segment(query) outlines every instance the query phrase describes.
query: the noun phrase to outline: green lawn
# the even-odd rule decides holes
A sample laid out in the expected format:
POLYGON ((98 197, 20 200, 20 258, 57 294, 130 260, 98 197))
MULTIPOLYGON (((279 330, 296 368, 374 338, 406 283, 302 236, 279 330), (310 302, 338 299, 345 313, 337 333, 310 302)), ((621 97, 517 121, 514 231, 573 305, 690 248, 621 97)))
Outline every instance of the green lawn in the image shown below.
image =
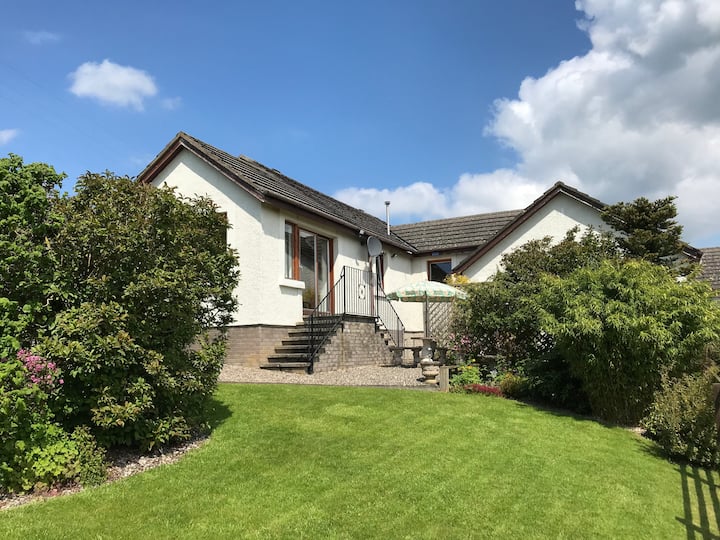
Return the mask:
POLYGON ((107 486, 0 512, 0 538, 548 538, 702 538, 719 533, 718 473, 671 464, 653 454, 653 445, 628 431, 498 398, 402 390, 261 385, 221 385, 217 395, 217 427, 208 443, 176 463, 107 486))

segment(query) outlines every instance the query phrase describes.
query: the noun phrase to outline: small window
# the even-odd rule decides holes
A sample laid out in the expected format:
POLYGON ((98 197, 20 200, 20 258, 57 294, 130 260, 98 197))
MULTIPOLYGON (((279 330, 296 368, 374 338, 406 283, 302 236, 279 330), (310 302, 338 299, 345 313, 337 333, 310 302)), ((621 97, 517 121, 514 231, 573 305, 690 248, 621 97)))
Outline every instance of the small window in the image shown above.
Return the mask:
POLYGON ((294 226, 289 223, 285 223, 285 278, 292 279, 296 279, 295 265, 296 255, 296 244, 294 240, 294 226))
POLYGON ((447 276, 451 273, 452 267, 452 263, 450 259, 444 260, 428 261, 428 279, 431 281, 444 282, 447 276))
POLYGON ((375 262, 375 271, 377 279, 377 282, 381 289, 384 288, 384 275, 385 271, 384 256, 382 253, 381 255, 377 256, 375 262))

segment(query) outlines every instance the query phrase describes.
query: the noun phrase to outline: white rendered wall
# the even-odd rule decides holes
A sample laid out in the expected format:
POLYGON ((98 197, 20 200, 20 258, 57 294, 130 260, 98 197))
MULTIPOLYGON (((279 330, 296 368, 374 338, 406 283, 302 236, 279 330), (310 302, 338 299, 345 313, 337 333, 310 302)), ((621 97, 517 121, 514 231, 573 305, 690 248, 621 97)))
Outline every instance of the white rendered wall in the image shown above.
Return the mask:
POLYGON ((580 227, 580 234, 591 226, 596 230, 607 230, 607 226, 602 221, 598 210, 573 198, 561 193, 549 202, 511 234, 499 243, 463 273, 470 279, 477 282, 486 281, 501 269, 501 261, 502 255, 515 249, 531 240, 540 239, 548 236, 552 237, 555 242, 559 242, 569 230, 576 226, 580 227))
POLYGON ((153 181, 154 186, 167 185, 176 188, 177 193, 186 197, 205 196, 213 200, 221 212, 226 212, 231 227, 228 231, 228 244, 239 253, 240 281, 234 292, 238 305, 233 325, 293 325, 302 320, 302 304, 303 282, 285 279, 285 223, 289 222, 330 239, 333 245, 333 279, 337 281, 344 266, 366 270, 368 266, 367 249, 358 235, 349 230, 290 211, 279 210, 261 202, 190 152, 184 150, 173 159, 153 181))
POLYGON ((155 186, 166 185, 175 187, 178 194, 189 197, 206 196, 213 200, 221 212, 226 212, 230 227, 228 231, 228 244, 239 253, 240 280, 234 294, 238 301, 238 307, 234 316, 234 325, 259 324, 292 325, 301 319, 301 306, 302 284, 295 282, 287 282, 288 286, 281 286, 284 269, 284 258, 278 255, 284 252, 284 220, 277 213, 267 209, 262 203, 190 152, 184 151, 174 158, 153 181, 155 186))

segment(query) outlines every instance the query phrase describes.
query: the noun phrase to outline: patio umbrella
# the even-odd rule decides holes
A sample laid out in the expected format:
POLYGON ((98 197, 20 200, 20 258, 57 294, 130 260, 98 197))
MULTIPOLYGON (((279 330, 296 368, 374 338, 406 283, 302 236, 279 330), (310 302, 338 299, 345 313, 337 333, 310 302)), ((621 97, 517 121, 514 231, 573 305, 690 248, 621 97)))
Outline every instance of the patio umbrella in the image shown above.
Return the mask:
POLYGON ((425 335, 428 336, 428 306, 429 302, 449 302, 457 298, 464 299, 468 296, 464 291, 440 282, 430 281, 418 281, 401 287, 387 294, 386 297, 390 300, 397 300, 405 302, 424 302, 424 319, 425 335))

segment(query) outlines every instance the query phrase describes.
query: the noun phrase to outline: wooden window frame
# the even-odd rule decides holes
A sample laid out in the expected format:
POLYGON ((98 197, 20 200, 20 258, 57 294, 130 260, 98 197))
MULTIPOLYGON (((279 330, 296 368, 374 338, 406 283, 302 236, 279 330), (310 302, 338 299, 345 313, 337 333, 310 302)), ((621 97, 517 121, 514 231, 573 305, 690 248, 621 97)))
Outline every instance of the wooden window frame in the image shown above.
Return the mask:
MULTIPOLYGON (((328 236, 318 233, 311 229, 303 227, 291 221, 285 221, 285 227, 290 226, 292 242, 291 248, 292 262, 292 276, 286 278, 300 281, 300 232, 301 230, 322 238, 328 242, 328 286, 330 290, 333 286, 335 281, 334 276, 334 240, 328 236)), ((334 310, 334 298, 331 298, 332 309, 334 310)))
MULTIPOLYGON (((450 268, 452 271, 452 260, 449 258, 445 258, 441 259, 436 259, 427 261, 427 277, 428 281, 432 281, 431 265, 433 264, 442 263, 450 263, 450 268)), ((448 272, 449 276, 450 272, 448 272)))

